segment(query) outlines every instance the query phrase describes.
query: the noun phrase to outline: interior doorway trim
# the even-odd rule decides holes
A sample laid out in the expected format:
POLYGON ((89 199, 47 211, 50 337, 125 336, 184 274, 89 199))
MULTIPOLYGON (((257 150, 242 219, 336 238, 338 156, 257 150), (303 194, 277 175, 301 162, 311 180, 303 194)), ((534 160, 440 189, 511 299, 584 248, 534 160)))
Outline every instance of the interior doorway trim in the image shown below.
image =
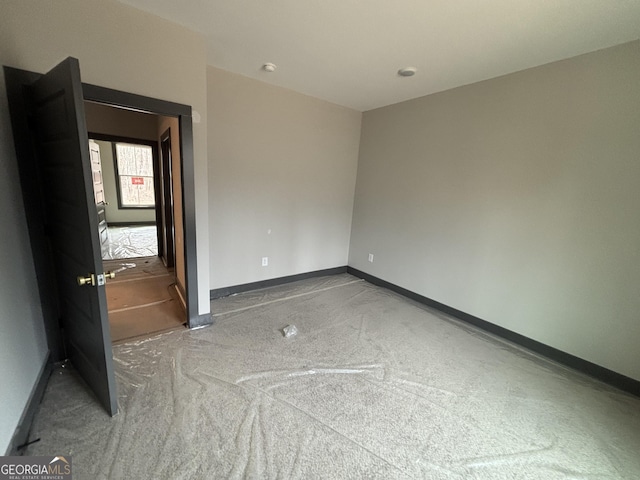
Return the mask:
POLYGON ((192 110, 190 106, 111 89, 104 87, 83 83, 83 94, 84 100, 121 108, 159 115, 177 117, 179 122, 180 136, 181 172, 183 211, 184 242, 187 320, 189 328, 193 328, 211 324, 212 320, 210 314, 198 315, 198 289, 196 233, 195 198, 195 178, 192 115, 192 110))
MULTIPOLYGON (((158 182, 158 189, 162 192, 159 196, 161 203, 158 212, 161 223, 162 231, 158 231, 159 243, 159 251, 167 267, 176 267, 176 257, 180 252, 176 251, 175 232, 174 191, 173 184, 174 179, 173 170, 173 163, 171 139, 171 129, 169 126, 160 137, 159 148, 159 153, 158 174, 160 178, 158 182)), ((178 288, 182 287, 177 283, 178 288)))

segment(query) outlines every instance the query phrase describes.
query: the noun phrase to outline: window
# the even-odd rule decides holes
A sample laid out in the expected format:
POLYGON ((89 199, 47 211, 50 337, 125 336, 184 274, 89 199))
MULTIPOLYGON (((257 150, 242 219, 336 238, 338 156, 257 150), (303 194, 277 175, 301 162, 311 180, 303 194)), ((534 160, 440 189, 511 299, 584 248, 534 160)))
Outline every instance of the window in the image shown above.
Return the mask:
POLYGON ((115 143, 115 149, 116 171, 119 208, 155 208, 155 196, 153 176, 153 157, 151 147, 143 145, 120 143, 115 143))

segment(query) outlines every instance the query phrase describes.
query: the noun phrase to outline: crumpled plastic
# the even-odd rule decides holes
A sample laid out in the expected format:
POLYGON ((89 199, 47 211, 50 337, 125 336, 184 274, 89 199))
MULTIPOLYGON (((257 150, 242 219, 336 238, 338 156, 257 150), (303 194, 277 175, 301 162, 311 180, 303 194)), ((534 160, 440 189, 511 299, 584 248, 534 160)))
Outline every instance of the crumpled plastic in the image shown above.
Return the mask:
POLYGON ((295 336, 298 332, 298 331, 295 325, 287 325, 287 326, 283 328, 283 334, 285 338, 289 338, 295 336))
POLYGON ((27 455, 72 455, 75 478, 200 479, 284 478, 475 479, 533 479, 600 478, 637 479, 640 467, 640 399, 548 361, 391 292, 345 274, 313 279, 212 301, 215 324, 197 331, 179 330, 113 347, 120 413, 111 419, 71 368, 57 369, 49 382, 30 437, 42 439, 27 448, 27 455), (296 325, 304 335, 298 335, 295 342, 282 342, 282 324, 296 325))
POLYGON ((107 248, 103 253, 103 260, 132 258, 154 256, 158 255, 157 234, 156 226, 153 225, 149 226, 145 225, 143 226, 112 226, 108 227, 108 241, 107 248))

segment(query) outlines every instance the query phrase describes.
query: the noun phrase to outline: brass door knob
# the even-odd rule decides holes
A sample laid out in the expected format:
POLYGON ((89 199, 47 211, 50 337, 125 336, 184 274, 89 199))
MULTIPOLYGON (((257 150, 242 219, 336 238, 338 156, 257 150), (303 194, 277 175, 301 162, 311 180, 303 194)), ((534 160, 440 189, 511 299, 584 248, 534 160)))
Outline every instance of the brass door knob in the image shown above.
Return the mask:
POLYGON ((97 276, 93 274, 89 274, 86 276, 78 276, 77 281, 78 285, 83 286, 87 285, 92 286, 101 286, 105 285, 107 279, 112 279, 116 277, 116 272, 106 272, 103 274, 98 274, 97 276))
POLYGON ((86 285, 93 286, 95 282, 95 276, 92 274, 85 276, 78 276, 77 278, 77 282, 79 286, 84 286, 86 285))

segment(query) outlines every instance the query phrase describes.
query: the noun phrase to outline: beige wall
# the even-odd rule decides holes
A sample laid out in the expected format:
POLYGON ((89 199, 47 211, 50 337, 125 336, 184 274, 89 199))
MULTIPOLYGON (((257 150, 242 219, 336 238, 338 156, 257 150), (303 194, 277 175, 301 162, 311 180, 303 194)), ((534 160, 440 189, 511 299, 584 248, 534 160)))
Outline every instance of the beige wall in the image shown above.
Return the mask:
POLYGON ((211 289, 346 265, 347 261, 361 116, 358 112, 251 79, 208 67, 209 151, 209 196, 211 261, 211 289), (269 257, 269 267, 262 267, 260 259, 265 256, 269 257))
POLYGON ((182 197, 181 172, 180 137, 179 123, 177 118, 160 116, 158 119, 156 129, 156 139, 160 142, 162 136, 169 127, 171 131, 172 173, 173 190, 174 236, 176 257, 175 258, 175 269, 177 281, 184 293, 186 283, 184 257, 184 224, 182 208, 183 204, 182 197))
MULTIPOLYGON (((209 281, 207 267, 209 263, 208 231, 206 87, 206 53, 204 37, 176 24, 111 0, 69 0, 50 2, 35 0, 5 0, 2 4, 2 27, 0 31, 0 63, 37 72, 47 71, 69 55, 79 58, 83 82, 190 105, 200 114, 201 121, 194 124, 195 176, 199 297, 200 314, 209 313, 209 281)), ((4 137, 0 142, 9 141, 4 137)), ((3 80, 0 88, 4 90, 3 80)))
POLYGON ((640 268, 640 41, 364 113, 349 265, 460 310, 628 376, 640 380, 640 268), (367 262, 367 253, 374 253, 374 263, 367 262))

